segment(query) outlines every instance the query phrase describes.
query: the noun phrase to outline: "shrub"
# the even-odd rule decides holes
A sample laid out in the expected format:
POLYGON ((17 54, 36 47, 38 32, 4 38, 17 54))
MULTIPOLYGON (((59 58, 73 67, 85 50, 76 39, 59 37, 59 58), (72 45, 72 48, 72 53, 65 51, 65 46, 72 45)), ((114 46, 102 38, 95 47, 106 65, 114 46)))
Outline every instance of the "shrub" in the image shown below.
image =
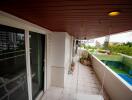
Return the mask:
POLYGON ((114 46, 109 46, 109 50, 114 53, 120 53, 125 54, 131 56, 132 56, 132 47, 131 47, 128 45, 112 45, 114 46))

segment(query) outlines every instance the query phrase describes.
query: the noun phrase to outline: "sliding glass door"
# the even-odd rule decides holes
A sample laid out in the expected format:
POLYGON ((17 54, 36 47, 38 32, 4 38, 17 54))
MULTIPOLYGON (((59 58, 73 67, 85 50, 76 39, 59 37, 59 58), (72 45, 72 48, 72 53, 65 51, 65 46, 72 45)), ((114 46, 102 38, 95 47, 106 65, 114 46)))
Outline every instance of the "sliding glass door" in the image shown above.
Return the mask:
POLYGON ((24 34, 24 30, 19 29, 6 26, 2 25, 0 25, 0 100, 28 100, 27 80, 26 68, 25 45, 24 34))
MULTIPOLYGON (((0 25, 0 100, 28 100, 28 96, 27 77, 27 71, 26 69, 30 66, 26 66, 26 61, 25 42, 25 31, 21 29, 11 27, 2 25, 0 25)), ((29 32, 30 46, 30 64, 32 80, 32 94, 33 100, 35 100, 36 96, 44 89, 44 70, 45 44, 45 35, 33 32, 29 32)))
POLYGON ((30 32, 30 55, 31 65, 32 81, 32 91, 33 99, 35 99, 35 98, 40 92, 41 91, 45 88, 43 88, 44 84, 44 54, 45 50, 44 52, 45 42, 45 35, 42 35, 34 32, 30 32))

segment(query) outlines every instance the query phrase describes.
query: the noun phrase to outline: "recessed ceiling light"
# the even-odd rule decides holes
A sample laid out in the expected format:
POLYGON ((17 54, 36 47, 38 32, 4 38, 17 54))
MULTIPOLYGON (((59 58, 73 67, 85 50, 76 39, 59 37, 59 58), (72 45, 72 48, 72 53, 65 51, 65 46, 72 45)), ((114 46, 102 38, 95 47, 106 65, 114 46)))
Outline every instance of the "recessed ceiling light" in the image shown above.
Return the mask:
POLYGON ((112 16, 117 16, 121 13, 118 11, 111 11, 113 12, 109 12, 108 15, 114 17, 112 16))

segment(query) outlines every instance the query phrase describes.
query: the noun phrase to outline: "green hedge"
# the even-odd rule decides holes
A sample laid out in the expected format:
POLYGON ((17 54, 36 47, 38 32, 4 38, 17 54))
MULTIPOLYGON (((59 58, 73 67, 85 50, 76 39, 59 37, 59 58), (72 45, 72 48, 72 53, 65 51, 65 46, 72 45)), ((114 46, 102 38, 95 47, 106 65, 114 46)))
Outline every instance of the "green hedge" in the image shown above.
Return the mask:
POLYGON ((120 53, 125 54, 131 56, 132 56, 132 47, 131 47, 127 45, 112 45, 114 46, 109 46, 109 50, 113 53, 120 53))

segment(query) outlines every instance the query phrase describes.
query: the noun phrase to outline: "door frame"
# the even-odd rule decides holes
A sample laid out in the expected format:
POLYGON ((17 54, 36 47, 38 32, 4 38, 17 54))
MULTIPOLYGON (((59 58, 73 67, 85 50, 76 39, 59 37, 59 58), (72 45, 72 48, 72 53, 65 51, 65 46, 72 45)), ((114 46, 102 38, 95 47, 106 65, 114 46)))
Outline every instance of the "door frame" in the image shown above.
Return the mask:
POLYGON ((30 46, 29 35, 29 31, 27 30, 25 30, 25 43, 26 57, 26 64, 27 74, 27 78, 28 92, 28 96, 29 100, 33 100, 32 97, 32 84, 31 75, 31 71, 30 58, 30 46))
POLYGON ((28 92, 29 98, 29 100, 33 100, 32 95, 32 82, 31 73, 31 69, 30 54, 30 37, 29 36, 30 32, 35 32, 33 33, 44 35, 44 39, 45 37, 44 42, 45 42, 43 48, 44 46, 44 53, 43 54, 44 58, 43 61, 44 59, 43 64, 44 62, 43 66, 44 64, 43 69, 43 77, 44 75, 43 79, 44 77, 43 82, 43 90, 39 92, 35 99, 35 100, 39 100, 43 95, 44 93, 47 89, 47 34, 39 33, 34 31, 29 30, 25 31, 25 49, 27 49, 26 59, 27 58, 26 60, 27 74, 28 79, 27 77, 28 81, 27 79, 28 87, 29 91, 28 89, 29 94, 28 92))

